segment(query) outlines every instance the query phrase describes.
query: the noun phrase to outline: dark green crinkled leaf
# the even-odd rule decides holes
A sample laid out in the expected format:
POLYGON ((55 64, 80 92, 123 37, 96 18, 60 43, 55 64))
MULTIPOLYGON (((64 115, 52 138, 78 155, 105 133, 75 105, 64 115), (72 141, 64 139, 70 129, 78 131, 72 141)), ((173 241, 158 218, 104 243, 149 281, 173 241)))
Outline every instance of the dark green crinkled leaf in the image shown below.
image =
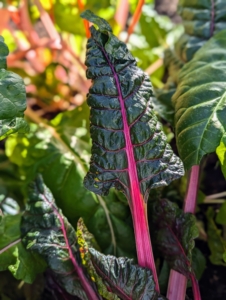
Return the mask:
POLYGON ((206 215, 208 221, 207 226, 208 244, 211 254, 209 258, 210 258, 211 263, 218 265, 222 265, 226 266, 226 242, 223 238, 220 229, 218 229, 214 221, 215 213, 212 207, 209 207, 207 212, 206 215))
MULTIPOLYGON (((166 142, 166 138, 152 109, 151 98, 153 96, 151 84, 147 75, 136 66, 136 61, 129 52, 125 44, 117 39, 105 25, 104 29, 97 30, 91 26, 91 37, 88 41, 86 63, 87 67, 87 76, 93 83, 89 91, 87 102, 91 107, 90 119, 91 123, 90 130, 93 144, 90 165, 90 170, 85 178, 84 184, 89 190, 102 195, 108 194, 110 188, 114 186, 125 194, 129 200, 136 190, 147 201, 150 189, 166 185, 183 175, 183 167, 181 161, 173 152, 166 142)), ((96 16, 90 16, 92 12, 84 12, 83 17, 96 23, 96 16)))
POLYGON ((88 276, 84 268, 83 268, 74 229, 63 215, 57 207, 50 191, 43 183, 41 176, 38 176, 31 186, 26 210, 23 216, 21 225, 22 241, 27 250, 30 250, 39 254, 44 258, 50 268, 54 273, 57 280, 66 290, 70 294, 77 296, 82 299, 87 300, 94 294, 96 299, 101 299, 96 294, 96 290, 94 284, 88 276), (87 292, 87 286, 89 286, 91 291, 89 295, 87 292))
POLYGON ((198 49, 202 47, 207 40, 220 31, 226 28, 226 8, 224 0, 197 0, 193 1, 189 0, 180 0, 179 2, 178 11, 182 19, 185 31, 185 32, 182 36, 178 41, 176 47, 176 51, 178 55, 183 61, 187 61, 191 60, 194 54, 198 49))
POLYGON ((184 213, 176 204, 169 201, 165 199, 161 199, 150 203, 151 211, 151 229, 154 234, 155 238, 155 242, 166 260, 169 264, 171 268, 181 273, 189 278, 192 271, 192 250, 194 247, 194 240, 198 235, 198 230, 195 223, 195 216, 189 213, 184 213))
POLYGON ((0 108, 0 140, 13 133, 18 132, 28 132, 28 125, 24 119, 24 112, 26 108, 26 95, 25 86, 21 77, 14 73, 6 70, 6 57, 8 54, 8 49, 4 42, 4 40, 0 35, 0 108))
POLYGON ((204 155, 215 151, 219 145, 222 138, 226 131, 226 96, 225 98, 226 88, 225 84, 226 78, 226 31, 222 31, 209 40, 195 55, 193 59, 183 67, 179 75, 178 87, 176 92, 173 97, 173 103, 175 107, 175 120, 177 144, 180 155, 184 163, 186 169, 190 169, 194 165, 200 164, 201 160, 204 155))
POLYGON ((91 259, 94 266, 98 275, 104 279, 104 283, 108 286, 109 290, 117 295, 123 300, 138 300, 136 299, 145 300, 161 300, 166 299, 162 296, 158 295, 155 290, 155 286, 154 282, 153 277, 150 270, 143 268, 133 264, 132 260, 123 257, 117 258, 111 255, 106 256, 92 248, 88 249, 91 254, 91 259))

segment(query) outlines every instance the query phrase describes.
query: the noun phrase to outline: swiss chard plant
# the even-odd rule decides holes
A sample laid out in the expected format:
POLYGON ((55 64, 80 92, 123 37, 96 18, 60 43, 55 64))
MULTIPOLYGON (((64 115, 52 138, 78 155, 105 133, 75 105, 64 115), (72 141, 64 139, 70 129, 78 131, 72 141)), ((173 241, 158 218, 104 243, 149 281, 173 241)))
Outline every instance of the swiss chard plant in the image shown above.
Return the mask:
MULTIPOLYGON (((3 140, 0 155, 0 279, 0 299, 35 299, 130 300, 145 299, 156 300, 185 300, 187 285, 192 287, 193 300, 202 299, 198 282, 205 267, 205 257, 193 242, 198 236, 207 242, 211 253, 209 259, 213 264, 226 266, 225 220, 226 210, 225 201, 216 214, 212 206, 206 211, 207 231, 194 217, 198 197, 201 204, 212 200, 217 195, 206 197, 199 189, 203 164, 208 154, 216 152, 224 177, 226 173, 226 107, 225 94, 226 30, 223 30, 226 18, 223 1, 180 1, 178 11, 182 19, 184 33, 172 49, 165 49, 165 66, 168 76, 163 84, 153 76, 154 90, 148 76, 138 65, 144 68, 147 57, 128 42, 141 13, 142 4, 140 0, 131 22, 125 43, 114 34, 116 30, 106 3, 101 7, 110 23, 88 10, 84 11, 84 3, 78 0, 78 10, 85 22, 72 27, 62 21, 62 13, 73 19, 74 9, 67 10, 64 1, 58 1, 48 15, 39 1, 35 0, 35 8, 24 5, 19 15, 11 14, 13 20, 23 29, 23 24, 27 24, 27 37, 31 45, 31 49, 16 53, 20 58, 22 54, 33 67, 19 72, 25 79, 29 103, 40 93, 40 98, 32 109, 28 106, 26 111, 26 92, 24 83, 20 76, 7 69, 6 58, 9 52, 4 39, 0 36, 0 139, 3 140), (58 96, 50 100, 51 90, 58 90, 72 103, 78 95, 69 95, 65 79, 67 72, 70 80, 80 84, 80 96, 88 92, 86 103, 69 106, 60 113, 51 112, 51 117, 40 117, 48 105, 54 107, 62 104, 58 96), (46 45, 51 48, 55 62, 41 74, 45 79, 45 83, 35 91, 34 86, 40 79, 37 75, 41 68, 31 56, 35 52, 45 67, 46 62, 41 60, 39 51, 46 45), (78 43, 86 30, 87 41, 85 64, 74 54, 61 30, 77 35, 72 41, 78 43), (37 36, 29 18, 36 18, 37 8, 44 27, 44 39, 37 36), (13 296, 8 291, 7 281, 14 283, 13 296), (76 60, 76 72, 71 65, 69 56, 76 60), (58 33, 54 28, 51 20, 55 19, 58 33), (170 142, 174 130, 176 143, 170 142), (25 23, 16 21, 21 15, 25 23), (53 72, 58 82, 53 82, 53 72), (37 104, 42 108, 36 113, 37 104), (83 78, 86 71, 87 81, 83 78), (35 36, 39 43, 35 44, 35 36)), ((169 30, 162 26, 162 20, 157 21, 144 4, 140 24, 140 32, 147 34, 153 29, 153 39, 147 35, 146 40, 152 47, 159 46, 169 30)), ((120 27, 127 18, 118 12, 120 27)), ((87 4, 86 8, 98 11, 95 5, 87 4)), ((8 64, 12 64, 14 57, 9 57, 8 64)))

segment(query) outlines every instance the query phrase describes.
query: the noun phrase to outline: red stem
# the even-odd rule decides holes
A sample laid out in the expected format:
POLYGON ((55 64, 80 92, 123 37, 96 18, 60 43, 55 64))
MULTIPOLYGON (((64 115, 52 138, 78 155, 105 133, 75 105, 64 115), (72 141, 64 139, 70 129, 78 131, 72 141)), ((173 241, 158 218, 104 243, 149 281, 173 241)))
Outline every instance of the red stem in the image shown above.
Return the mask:
MULTIPOLYGON (((184 212, 187 213, 195 213, 196 205, 197 194, 198 190, 199 176, 200 166, 198 165, 194 165, 191 169, 189 178, 187 191, 184 202, 184 212)), ((167 293, 167 298, 170 300, 184 300, 186 295, 187 278, 183 275, 179 273, 174 270, 171 270, 170 275, 167 293), (179 287, 180 291, 179 293, 178 289, 179 287)), ((199 292, 199 289, 198 284, 193 274, 193 280, 191 275, 191 278, 194 297, 194 300, 201 300, 200 291, 198 295, 197 290, 197 288, 199 292), (193 286, 196 281, 196 285, 195 287, 193 286)))

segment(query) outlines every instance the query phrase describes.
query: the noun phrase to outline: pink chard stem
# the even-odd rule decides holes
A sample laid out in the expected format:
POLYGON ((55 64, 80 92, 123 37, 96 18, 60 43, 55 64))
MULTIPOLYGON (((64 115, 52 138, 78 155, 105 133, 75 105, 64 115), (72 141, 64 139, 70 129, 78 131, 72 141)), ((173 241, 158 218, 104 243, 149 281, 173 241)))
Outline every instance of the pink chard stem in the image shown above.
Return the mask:
POLYGON ((157 274, 155 264, 152 248, 147 217, 146 211, 147 209, 147 204, 143 202, 143 198, 140 194, 140 196, 136 198, 136 202, 132 202, 131 213, 132 213, 134 229, 136 246, 137 251, 138 263, 141 267, 145 267, 151 269, 152 271, 154 280, 156 285, 155 288, 157 292, 161 292, 160 291, 157 274))
POLYGON ((133 220, 134 229, 136 246, 137 251, 138 263, 141 267, 145 267, 152 270, 153 276, 156 286, 155 288, 157 292, 160 292, 155 264, 152 249, 147 218, 146 207, 147 205, 144 201, 143 197, 141 193, 137 171, 136 166, 135 157, 133 151, 133 147, 130 134, 130 129, 127 121, 125 104, 122 93, 118 76, 113 65, 108 57, 107 53, 103 47, 101 47, 102 51, 104 54, 108 62, 113 74, 118 92, 121 109, 124 132, 126 147, 125 147, 128 160, 128 170, 130 186, 130 196, 128 200, 130 204, 131 212, 133 220))
MULTIPOLYGON (((190 213, 195 214, 197 195, 198 190, 199 176, 200 166, 198 165, 194 165, 191 169, 189 178, 188 183, 188 187, 186 195, 184 202, 184 212, 186 213, 190 213)), ((186 296, 187 278, 183 275, 173 270, 171 270, 170 275, 167 293, 167 298, 170 300, 184 300, 186 296)), ((201 300, 201 298, 198 283, 193 274, 190 279, 191 279, 192 283, 192 287, 194 296, 194 300, 201 300)))

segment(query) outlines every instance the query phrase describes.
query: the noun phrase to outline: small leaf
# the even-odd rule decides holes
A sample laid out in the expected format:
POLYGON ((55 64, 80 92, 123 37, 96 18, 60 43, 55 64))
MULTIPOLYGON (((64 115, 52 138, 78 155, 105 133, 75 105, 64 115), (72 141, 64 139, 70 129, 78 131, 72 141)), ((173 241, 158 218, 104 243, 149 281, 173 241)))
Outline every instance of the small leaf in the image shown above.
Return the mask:
POLYGON ((151 300, 155 300, 166 299, 158 294, 155 290, 155 286, 154 282, 153 277, 149 269, 142 268, 137 265, 133 264, 132 260, 122 257, 118 258, 109 255, 107 256, 104 255, 92 248, 88 249, 91 254, 91 259, 94 266, 98 275, 103 278, 104 282, 108 287, 109 290, 119 296, 123 300, 138 300, 136 299, 144 300, 146 299, 151 300))
POLYGON ((224 30, 214 36, 196 53, 191 61, 184 66, 180 72, 179 77, 178 88, 172 99, 175 109, 175 114, 176 136, 178 149, 186 169, 190 169, 194 165, 198 165, 205 154, 215 152, 222 138, 226 131, 226 120, 225 116, 226 110, 225 86, 226 74, 225 68, 226 54, 226 30, 224 30))
POLYGON ((95 286, 87 275, 85 270, 82 265, 75 233, 73 228, 57 207, 50 191, 44 184, 40 175, 30 187, 29 197, 25 214, 23 215, 21 229, 23 238, 22 240, 25 248, 40 254, 45 260, 59 282, 66 290, 67 292, 84 300, 93 299, 93 300, 100 299, 97 295, 95 286))
POLYGON ((108 32, 108 31, 112 32, 112 30, 110 26, 106 20, 102 18, 97 16, 90 11, 91 10, 87 10, 82 13, 81 12, 81 17, 88 20, 93 23, 97 25, 98 26, 100 31, 104 33, 104 32, 108 32))
POLYGON ((151 228, 156 238, 155 241, 160 251, 172 269, 173 269, 181 273, 188 278, 190 277, 191 273, 193 273, 192 266, 192 250, 194 247, 194 240, 198 235, 198 230, 196 226, 196 221, 194 215, 188 213, 184 213, 176 204, 169 201, 165 199, 161 199, 150 203, 151 219, 151 228))
POLYGON ((208 238, 208 245, 211 252, 210 259, 210 260, 213 264, 226 266, 225 258, 226 248, 226 241, 222 238, 221 231, 222 230, 218 229, 214 221, 215 213, 212 207, 209 207, 207 211, 206 215, 208 222, 207 232, 208 238))
POLYGON ((14 73, 6 70, 6 57, 8 54, 8 49, 4 42, 4 40, 0 35, 0 102, 1 106, 0 115, 0 140, 4 139, 4 138, 13 133, 18 132, 24 133, 29 131, 28 125, 24 119, 24 112, 26 108, 26 95, 25 86, 21 77, 14 73))

